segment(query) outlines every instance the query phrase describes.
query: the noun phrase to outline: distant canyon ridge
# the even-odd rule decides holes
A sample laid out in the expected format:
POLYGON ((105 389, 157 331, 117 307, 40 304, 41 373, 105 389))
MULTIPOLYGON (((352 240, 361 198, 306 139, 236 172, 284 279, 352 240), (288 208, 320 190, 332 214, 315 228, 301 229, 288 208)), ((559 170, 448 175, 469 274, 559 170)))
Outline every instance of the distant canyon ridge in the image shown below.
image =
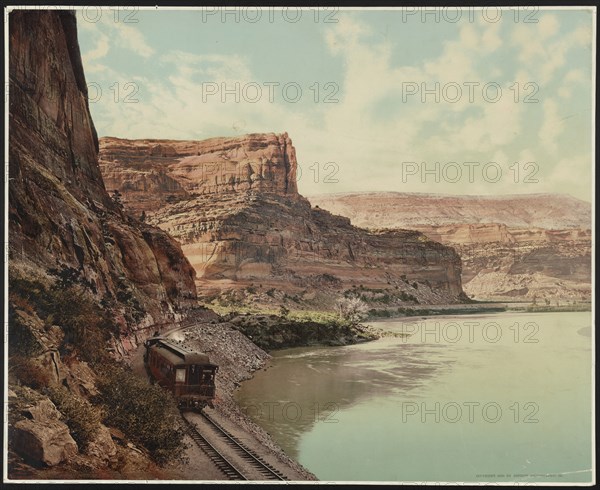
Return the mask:
POLYGON ((101 171, 107 190, 114 192, 129 213, 165 230, 179 242, 184 253, 196 271, 196 285, 201 295, 245 287, 252 291, 259 290, 275 296, 283 291, 300 304, 313 303, 355 291, 363 297, 385 305, 454 303, 468 300, 462 291, 460 257, 453 248, 434 241, 416 230, 368 230, 354 226, 348 217, 339 216, 314 206, 298 192, 296 151, 288 134, 268 133, 194 141, 160 140, 131 140, 108 137, 99 139, 99 158, 101 171))
POLYGON ((463 196, 386 192, 320 195, 309 197, 312 203, 329 211, 351 217, 353 225, 369 228, 407 228, 421 231, 431 239, 454 247, 463 260, 462 278, 464 291, 474 299, 521 300, 544 302, 591 300, 591 204, 568 195, 554 194, 536 194, 497 196, 463 196))
POLYGON ((591 205, 569 196, 546 194, 487 197, 384 192, 317 195, 306 199, 297 192, 297 153, 286 132, 194 141, 162 140, 131 140, 109 137, 100 139, 100 166, 107 190, 117 190, 126 209, 135 216, 143 216, 176 238, 196 271, 198 290, 216 291, 245 284, 264 283, 313 295, 315 290, 363 287, 387 292, 391 290, 424 303, 452 302, 461 296, 461 286, 471 298, 482 300, 551 301, 589 300, 591 293, 591 205))

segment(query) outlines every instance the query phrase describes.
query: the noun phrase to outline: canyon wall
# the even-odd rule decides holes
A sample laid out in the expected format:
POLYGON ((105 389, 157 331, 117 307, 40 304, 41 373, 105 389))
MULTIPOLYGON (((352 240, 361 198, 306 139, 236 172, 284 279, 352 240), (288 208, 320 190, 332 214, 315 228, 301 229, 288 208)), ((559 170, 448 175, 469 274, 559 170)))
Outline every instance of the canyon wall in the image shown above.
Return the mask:
POLYGON ((432 241, 419 232, 402 230, 367 231, 353 226, 348 219, 311 206, 297 191, 296 180, 297 163, 295 150, 288 135, 270 133, 200 141, 100 139, 100 166, 108 189, 119 193, 126 209, 135 216, 144 215, 147 221, 160 227, 177 239, 198 274, 197 286, 204 290, 258 283, 289 291, 311 290, 324 293, 328 290, 341 290, 361 286, 374 289, 390 289, 422 303, 454 302, 463 300, 460 259, 453 249, 432 241))
POLYGON ((462 258, 463 265, 462 276, 465 292, 476 299, 531 300, 566 301, 589 300, 591 296, 591 208, 590 204, 567 195, 545 194, 502 196, 455 196, 424 194, 381 192, 319 195, 310 197, 312 203, 330 211, 350 217, 354 226, 406 228, 420 231, 431 239, 454 247, 462 258))
POLYGON ((335 213, 350 217, 354 226, 377 226, 391 228, 431 225, 436 227, 444 225, 471 224, 503 224, 510 228, 527 230, 531 228, 554 229, 558 230, 573 228, 591 229, 591 204, 568 195, 558 194, 530 194, 486 196, 453 195, 399 192, 358 192, 309 196, 310 202, 335 213))
POLYGON ((47 276, 48 272, 71 271, 71 276, 91 290, 98 299, 112 305, 112 312, 125 331, 180 318, 183 310, 195 303, 194 271, 182 253, 180 245, 161 230, 133 219, 107 194, 98 164, 98 140, 89 111, 87 89, 77 38, 75 13, 67 11, 14 11, 10 13, 9 206, 9 260, 11 275, 30 278, 47 276))

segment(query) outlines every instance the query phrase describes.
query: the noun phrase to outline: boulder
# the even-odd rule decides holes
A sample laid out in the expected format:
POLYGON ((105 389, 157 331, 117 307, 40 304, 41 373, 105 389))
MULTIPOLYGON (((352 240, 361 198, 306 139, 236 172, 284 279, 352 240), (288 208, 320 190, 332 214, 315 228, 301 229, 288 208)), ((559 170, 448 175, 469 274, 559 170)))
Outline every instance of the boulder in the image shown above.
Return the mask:
POLYGON ((89 455, 94 456, 102 460, 108 460, 116 455, 117 449, 112 439, 110 430, 105 426, 101 424, 93 440, 89 442, 85 452, 89 455))
MULTIPOLYGON (((13 449, 27 460, 50 466, 57 465, 78 453, 77 444, 71 436, 67 425, 58 420, 48 420, 24 419, 15 424, 11 439, 11 445, 13 449)), ((44 412, 43 418, 51 414, 44 412)))
POLYGON ((46 422, 59 420, 61 415, 57 408, 51 400, 45 398, 38 401, 34 404, 21 410, 21 413, 29 419, 38 422, 46 422))

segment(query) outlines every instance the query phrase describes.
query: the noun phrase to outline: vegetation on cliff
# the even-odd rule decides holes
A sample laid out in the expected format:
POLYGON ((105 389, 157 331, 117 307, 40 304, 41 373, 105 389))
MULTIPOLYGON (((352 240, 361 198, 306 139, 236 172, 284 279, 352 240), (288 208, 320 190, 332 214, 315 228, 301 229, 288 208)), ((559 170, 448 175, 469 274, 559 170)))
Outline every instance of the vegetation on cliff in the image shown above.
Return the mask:
POLYGON ((117 452, 107 426, 121 428, 123 452, 133 440, 147 449, 147 453, 160 462, 177 457, 182 436, 162 414, 169 413, 169 398, 157 388, 120 381, 132 376, 110 350, 113 340, 131 333, 144 324, 173 321, 196 302, 194 272, 177 243, 163 231, 128 217, 107 193, 98 164, 98 141, 89 110, 87 89, 77 38, 75 12, 64 10, 48 11, 15 9, 9 13, 10 136, 9 147, 9 266, 9 408, 11 412, 9 449, 31 463, 52 466, 75 461, 84 465, 106 465, 117 452), (151 431, 126 418, 123 409, 146 414, 155 426, 151 431), (108 388, 115 380, 122 385, 118 394, 108 388), (110 373, 102 367, 113 365, 110 373), (128 399, 126 409, 120 402, 128 399))
POLYGON ((170 394, 158 386, 151 386, 146 380, 135 377, 126 366, 111 355, 107 349, 108 341, 119 332, 108 311, 95 301, 93 295, 84 285, 66 280, 64 275, 34 278, 26 278, 13 273, 10 280, 9 315, 9 388, 19 396, 11 400, 10 410, 14 415, 13 421, 18 422, 23 402, 50 399, 59 411, 79 449, 84 450, 97 437, 102 424, 120 429, 128 439, 144 447, 156 462, 162 464, 181 458, 183 454, 183 431, 177 424, 178 410, 170 394), (69 371, 82 364, 87 367, 87 389, 83 390, 77 383, 72 383, 69 371), (21 387, 30 388, 26 392, 21 387))

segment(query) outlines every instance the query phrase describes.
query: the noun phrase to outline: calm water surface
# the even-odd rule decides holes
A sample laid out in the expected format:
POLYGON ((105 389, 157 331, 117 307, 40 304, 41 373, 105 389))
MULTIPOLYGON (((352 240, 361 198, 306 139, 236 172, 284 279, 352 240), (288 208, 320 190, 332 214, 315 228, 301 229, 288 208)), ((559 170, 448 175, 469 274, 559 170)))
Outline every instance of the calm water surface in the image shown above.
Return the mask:
POLYGON ((592 460, 591 395, 591 313, 587 312, 450 316, 376 323, 379 328, 408 337, 386 337, 371 343, 344 347, 318 347, 287 349, 275 353, 269 368, 243 384, 237 397, 241 407, 272 435, 282 448, 322 480, 366 481, 518 481, 577 482, 590 481, 592 460))

